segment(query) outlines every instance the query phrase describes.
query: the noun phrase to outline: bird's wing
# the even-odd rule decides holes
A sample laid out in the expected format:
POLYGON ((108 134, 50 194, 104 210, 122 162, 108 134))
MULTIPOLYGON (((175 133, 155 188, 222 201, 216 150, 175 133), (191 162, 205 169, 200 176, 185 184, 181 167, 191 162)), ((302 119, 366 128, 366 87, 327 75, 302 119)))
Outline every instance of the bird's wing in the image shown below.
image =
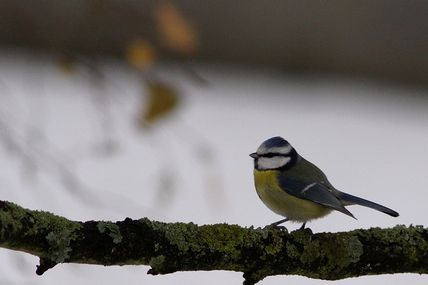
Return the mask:
POLYGON ((342 203, 330 189, 325 185, 316 182, 310 183, 293 179, 287 177, 281 176, 279 178, 279 183, 282 189, 287 193, 296 197, 317 203, 341 212, 353 218, 355 218, 352 213, 347 210, 342 203))

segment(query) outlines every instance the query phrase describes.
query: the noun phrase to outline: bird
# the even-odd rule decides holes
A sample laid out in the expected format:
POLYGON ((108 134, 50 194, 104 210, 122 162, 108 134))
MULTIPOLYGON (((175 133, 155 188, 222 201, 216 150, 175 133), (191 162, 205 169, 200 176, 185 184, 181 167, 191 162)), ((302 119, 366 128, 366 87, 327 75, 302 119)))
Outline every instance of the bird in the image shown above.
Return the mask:
POLYGON ((266 206, 274 212, 285 218, 271 224, 271 226, 277 226, 287 221, 298 222, 304 223, 300 229, 304 229, 307 222, 325 216, 334 210, 338 211, 355 219, 355 216, 344 206, 355 205, 359 205, 371 208, 389 215, 393 217, 398 217, 399 213, 391 209, 376 203, 338 190, 328 181, 327 177, 322 170, 298 154, 294 147, 286 140, 279 136, 266 139, 258 148, 256 152, 250 154, 250 157, 254 159, 254 168, 253 172, 256 191, 259 197, 266 206))

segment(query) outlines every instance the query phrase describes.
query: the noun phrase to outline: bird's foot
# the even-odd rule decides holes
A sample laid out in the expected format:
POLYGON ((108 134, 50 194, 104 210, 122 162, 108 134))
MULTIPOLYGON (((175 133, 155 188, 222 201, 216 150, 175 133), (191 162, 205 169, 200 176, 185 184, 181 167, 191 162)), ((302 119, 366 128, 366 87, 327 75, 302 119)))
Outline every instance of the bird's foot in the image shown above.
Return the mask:
POLYGON ((281 230, 286 230, 288 229, 284 226, 280 226, 280 224, 284 223, 290 219, 286 218, 284 219, 283 219, 279 221, 273 223, 266 226, 265 228, 270 229, 268 228, 273 228, 281 230))
POLYGON ((287 218, 280 220, 269 225, 270 226, 274 227, 278 226, 283 223, 289 221, 289 219, 287 218))

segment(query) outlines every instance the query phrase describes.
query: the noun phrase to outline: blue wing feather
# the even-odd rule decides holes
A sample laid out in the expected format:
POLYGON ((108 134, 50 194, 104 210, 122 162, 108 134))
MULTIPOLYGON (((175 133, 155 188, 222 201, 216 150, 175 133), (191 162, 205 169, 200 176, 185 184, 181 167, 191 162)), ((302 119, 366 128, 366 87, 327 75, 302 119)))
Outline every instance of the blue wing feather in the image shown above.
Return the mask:
POLYGON ((314 202, 341 212, 351 217, 355 218, 352 213, 347 210, 339 199, 327 186, 319 183, 309 183, 299 180, 288 178, 280 174, 278 179, 282 190, 289 194, 299 198, 314 202))

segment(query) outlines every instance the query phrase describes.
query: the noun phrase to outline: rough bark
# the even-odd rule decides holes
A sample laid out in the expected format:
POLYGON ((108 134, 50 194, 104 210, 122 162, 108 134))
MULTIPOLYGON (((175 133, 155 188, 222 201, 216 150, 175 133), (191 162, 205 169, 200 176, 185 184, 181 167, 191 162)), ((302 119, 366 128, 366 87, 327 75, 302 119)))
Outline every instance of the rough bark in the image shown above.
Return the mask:
POLYGON ((164 274, 179 271, 214 270, 227 270, 244 272, 245 284, 253 284, 270 275, 302 275, 312 278, 334 280, 365 275, 412 272, 413 273, 428 273, 428 229, 421 226, 398 226, 387 229, 376 228, 336 233, 312 233, 310 229, 289 232, 284 228, 271 227, 261 228, 244 228, 237 225, 220 224, 199 226, 192 223, 163 223, 143 218, 138 220, 126 219, 118 222, 98 221, 77 222, 46 212, 28 210, 8 201, 0 201, 0 246, 6 248, 32 254, 40 257, 40 264, 37 268, 37 274, 42 274, 59 263, 79 263, 109 265, 150 265, 149 274, 164 274))

